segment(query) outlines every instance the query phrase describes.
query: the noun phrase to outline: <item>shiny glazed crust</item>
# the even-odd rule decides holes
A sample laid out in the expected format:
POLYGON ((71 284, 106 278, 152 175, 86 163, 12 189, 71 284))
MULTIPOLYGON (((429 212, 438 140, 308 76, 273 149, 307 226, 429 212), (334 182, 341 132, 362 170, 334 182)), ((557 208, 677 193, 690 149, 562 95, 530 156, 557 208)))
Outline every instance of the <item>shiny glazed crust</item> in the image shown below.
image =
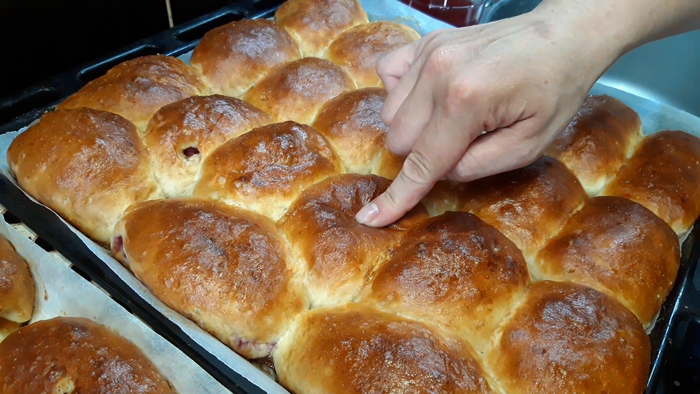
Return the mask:
POLYGON ((77 92, 58 105, 57 109, 65 109, 85 107, 106 111, 118 114, 135 124, 140 131, 144 130, 151 117, 163 106, 194 95, 206 94, 208 89, 199 75, 180 60, 174 57, 158 55, 140 57, 120 64, 109 70, 107 74, 90 82, 77 92))
POLYGON ((316 394, 354 393, 359 394, 374 392, 403 394, 416 393, 492 393, 489 383, 468 344, 454 337, 442 334, 426 325, 390 314, 382 313, 354 303, 331 309, 321 308, 304 313, 295 323, 289 334, 283 339, 274 355, 275 364, 281 382, 295 393, 316 394))
POLYGON ((641 137, 641 120, 636 112, 618 100, 608 96, 588 96, 572 121, 566 129, 547 150, 545 154, 562 162, 575 174, 583 186, 590 195, 597 195, 614 175, 632 153, 634 147, 641 137))
POLYGON ((306 308, 306 300, 300 283, 296 280, 284 246, 272 221, 262 216, 217 202, 192 199, 151 201, 133 206, 117 226, 111 245, 112 253, 122 261, 161 301, 189 318, 246 358, 266 357, 297 314, 306 308))
POLYGON ((588 201, 582 209, 569 219, 563 230, 539 252, 536 260, 537 274, 540 278, 585 284, 611 295, 616 298, 636 315, 644 326, 648 326, 657 315, 663 302, 674 284, 680 262, 680 248, 677 236, 666 223, 644 207, 629 200, 617 197, 599 197, 588 201))
POLYGON ((191 196, 195 185, 201 175, 202 164, 208 156, 224 143, 255 128, 272 123, 272 118, 266 113, 250 104, 236 98, 218 95, 211 96, 195 96, 174 103, 161 108, 150 121, 143 140, 150 154, 157 179, 167 198, 191 196))
POLYGON ((134 344, 103 326, 83 318, 58 317, 53 319, 40 321, 21 328, 0 343, 0 391, 4 394, 49 393, 83 393, 106 394, 116 393, 153 394, 175 394, 174 390, 156 368, 134 344))
POLYGON ((345 92, 355 89, 355 84, 343 70, 328 60, 316 58, 304 58, 278 67, 273 70, 246 93, 243 99, 271 114, 276 122, 291 121, 311 125, 322 105, 331 99, 345 92))
POLYGON ((477 351, 484 348, 493 332, 524 294, 530 282, 530 278, 526 263, 519 249, 496 229, 486 224, 474 215, 462 212, 449 212, 443 215, 429 219, 409 231, 386 263, 382 264, 363 293, 362 301, 376 306, 380 309, 397 313, 430 323, 446 326, 466 339, 477 351))
POLYGON ((8 162, 21 187, 39 201, 54 210, 88 236, 101 243, 107 244, 115 225, 124 211, 133 203, 162 197, 162 193, 155 180, 147 151, 141 141, 135 126, 121 116, 107 112, 86 108, 47 112, 39 121, 17 137, 8 149, 8 162))
POLYGON ((10 326, 10 322, 21 323, 25 322, 31 319, 34 306, 34 301, 35 291, 34 282, 26 262, 15 250, 8 240, 0 235, 0 319, 4 320, 9 322, 3 325, 10 326))
POLYGON ((378 264, 385 259, 405 231, 427 218, 427 213, 419 205, 396 223, 386 228, 372 228, 359 224, 353 216, 365 205, 384 191, 391 182, 387 179, 372 175, 345 174, 331 177, 305 190, 277 225, 291 245, 292 253, 304 275, 312 306, 333 305, 353 300, 367 281, 367 277, 378 264))
POLYGON ((357 0, 289 0, 282 4, 275 13, 275 21, 289 32, 298 42, 303 55, 307 57, 311 56, 320 57, 331 42, 342 32, 356 25, 368 22, 367 16, 357 0))
POLYGON ((301 56, 297 43, 288 32, 271 21, 263 19, 237 21, 216 28, 206 33, 191 55, 191 66, 202 74, 204 79, 215 93, 236 97, 240 97, 252 86, 261 79, 274 67, 300 58, 301 56))
POLYGON ((509 394, 534 393, 550 394, 573 393, 601 393, 634 394, 643 392, 648 377, 651 351, 649 339, 639 322, 634 315, 613 298, 581 285, 543 281, 533 283, 524 301, 497 331, 492 345, 486 352, 486 365, 502 389, 509 394))
POLYGON ((338 65, 351 76, 359 88, 370 87, 383 87, 382 83, 376 71, 377 62, 384 56, 393 51, 420 39, 420 35, 414 30, 408 26, 392 22, 381 21, 358 25, 344 32, 334 40, 326 50, 324 57, 338 65))
POLYGON ((328 139, 335 149, 344 165, 346 172, 351 173, 379 175, 393 180, 400 170, 404 159, 393 154, 386 146, 386 134, 389 128, 381 121, 381 110, 387 95, 386 90, 379 88, 366 88, 342 94, 326 103, 321 109, 313 124, 314 128, 328 139))
POLYGON ((644 206, 666 221, 679 235, 686 234, 700 214, 700 152, 700 139, 681 131, 663 131, 645 138, 625 165, 604 191, 603 195, 618 196, 628 198, 644 206))
POLYGON ((261 127, 230 141, 219 148, 206 160, 203 166, 201 179, 194 190, 194 197, 215 199, 265 215, 275 220, 279 219, 304 189, 330 176, 338 174, 342 171, 341 163, 328 141, 311 127, 293 122, 284 122, 261 127))

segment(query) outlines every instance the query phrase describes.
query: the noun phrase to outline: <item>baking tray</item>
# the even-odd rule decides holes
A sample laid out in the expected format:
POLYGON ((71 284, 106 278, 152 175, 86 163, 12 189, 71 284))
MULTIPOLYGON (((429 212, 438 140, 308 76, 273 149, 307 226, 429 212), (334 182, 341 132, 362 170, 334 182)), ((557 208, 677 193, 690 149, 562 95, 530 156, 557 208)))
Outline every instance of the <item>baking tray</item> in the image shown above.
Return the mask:
MULTIPOLYGON (((74 264, 75 269, 98 284, 116 300, 175 345, 234 393, 261 393, 264 391, 229 367, 187 336, 181 329, 139 296, 71 231, 61 219, 48 209, 33 202, 7 178, 0 176, 0 203, 74 264)), ((283 0, 250 0, 235 2, 231 5, 128 46, 110 55, 40 83, 13 96, 0 99, 0 134, 18 130, 28 125, 69 95, 120 62, 144 55, 159 53, 175 56, 185 55, 193 49, 203 34, 213 28, 235 20, 270 17, 283 0)), ((682 363, 689 344, 684 342, 695 327, 700 327, 700 296, 693 281, 700 257, 700 220, 683 244, 681 263, 676 283, 663 306, 654 329, 650 334, 652 345, 652 367, 646 394, 700 392, 697 372, 698 368, 682 363)))

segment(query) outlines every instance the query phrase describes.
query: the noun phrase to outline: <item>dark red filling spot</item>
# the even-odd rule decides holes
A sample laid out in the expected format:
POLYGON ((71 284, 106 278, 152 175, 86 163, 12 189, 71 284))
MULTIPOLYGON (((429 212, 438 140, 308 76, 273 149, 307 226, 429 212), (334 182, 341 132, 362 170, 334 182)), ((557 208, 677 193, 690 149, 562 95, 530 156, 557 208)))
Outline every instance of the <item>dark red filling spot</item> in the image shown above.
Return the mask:
POLYGON ((118 236, 113 239, 112 244, 112 250, 114 254, 121 252, 123 248, 123 240, 122 236, 118 236))
POLYGON ((190 147, 183 150, 183 153, 187 159, 195 155, 200 153, 200 152, 197 148, 193 147, 190 147))

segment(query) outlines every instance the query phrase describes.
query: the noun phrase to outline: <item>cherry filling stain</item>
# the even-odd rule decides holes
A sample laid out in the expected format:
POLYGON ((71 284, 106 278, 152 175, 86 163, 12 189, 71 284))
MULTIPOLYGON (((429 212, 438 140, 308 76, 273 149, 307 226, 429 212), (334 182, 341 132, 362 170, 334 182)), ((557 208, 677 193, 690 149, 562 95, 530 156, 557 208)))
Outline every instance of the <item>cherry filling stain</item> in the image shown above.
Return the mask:
POLYGON ((123 247, 123 240, 122 236, 118 236, 113 239, 112 244, 112 250, 114 254, 120 253, 122 251, 123 247))
POLYGON ((190 147, 183 150, 183 153, 186 158, 190 158, 195 155, 200 154, 200 152, 197 148, 193 147, 190 147))

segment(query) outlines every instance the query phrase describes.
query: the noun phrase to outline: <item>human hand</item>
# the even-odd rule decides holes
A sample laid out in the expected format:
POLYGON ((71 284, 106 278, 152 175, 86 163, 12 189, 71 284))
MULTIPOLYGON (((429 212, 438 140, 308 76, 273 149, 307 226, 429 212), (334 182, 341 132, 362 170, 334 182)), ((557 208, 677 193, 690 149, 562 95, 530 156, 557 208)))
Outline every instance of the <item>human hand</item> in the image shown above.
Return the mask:
POLYGON ((388 190, 361 210, 356 217, 359 222, 372 226, 385 226, 395 221, 421 201, 439 179, 447 179, 464 182, 522 167, 536 160, 568 123, 597 79, 623 51, 622 45, 608 44, 604 38, 585 36, 571 26, 566 26, 566 15, 548 16, 549 9, 543 8, 536 12, 490 24, 465 28, 437 31, 408 46, 396 50, 380 61, 377 70, 389 94, 382 112, 382 119, 389 127, 387 146, 395 153, 407 157, 402 170, 388 190))

